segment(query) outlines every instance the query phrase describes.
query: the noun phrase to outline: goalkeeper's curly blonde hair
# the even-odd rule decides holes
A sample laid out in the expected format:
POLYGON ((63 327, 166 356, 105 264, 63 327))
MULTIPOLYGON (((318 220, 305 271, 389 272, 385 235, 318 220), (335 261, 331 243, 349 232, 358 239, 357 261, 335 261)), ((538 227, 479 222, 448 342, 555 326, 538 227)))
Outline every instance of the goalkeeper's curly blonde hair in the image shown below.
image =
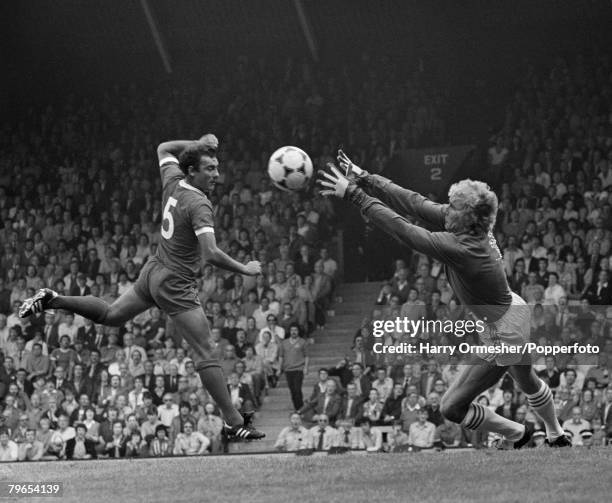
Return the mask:
POLYGON ((473 234, 485 234, 492 230, 495 224, 498 208, 498 199, 496 195, 486 183, 469 179, 465 179, 453 184, 450 188, 448 194, 450 204, 459 211, 454 215, 452 213, 450 219, 456 218, 457 220, 451 224, 453 228, 464 229, 473 234))

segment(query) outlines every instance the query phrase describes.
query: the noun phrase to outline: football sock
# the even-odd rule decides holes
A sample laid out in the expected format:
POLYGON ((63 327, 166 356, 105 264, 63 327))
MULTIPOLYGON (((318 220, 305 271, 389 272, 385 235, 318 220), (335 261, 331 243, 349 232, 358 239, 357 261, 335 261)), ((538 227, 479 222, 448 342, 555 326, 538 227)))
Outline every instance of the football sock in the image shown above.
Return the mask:
POLYGON ((527 396, 529 404, 541 419, 544 423, 548 440, 552 441, 564 434, 563 429, 558 420, 555 410, 552 392, 548 386, 544 381, 540 380, 541 385, 539 391, 533 394, 527 396))
POLYGON ((514 422, 499 415, 492 411, 488 408, 481 405, 472 403, 469 408, 467 413, 461 424, 463 426, 468 429, 478 431, 485 431, 502 434, 508 441, 515 442, 521 439, 524 433, 525 429, 524 425, 514 422))
POLYGON ((95 323, 105 324, 107 313, 110 305, 102 299, 92 296, 60 296, 51 299, 48 306, 54 309, 64 309, 75 313, 91 320, 95 323))
POLYGON ((232 426, 242 425, 244 422, 243 418, 237 409, 233 405, 224 374, 222 369, 216 359, 211 361, 201 361, 196 365, 196 369, 201 379, 203 384, 223 414, 227 423, 232 426))

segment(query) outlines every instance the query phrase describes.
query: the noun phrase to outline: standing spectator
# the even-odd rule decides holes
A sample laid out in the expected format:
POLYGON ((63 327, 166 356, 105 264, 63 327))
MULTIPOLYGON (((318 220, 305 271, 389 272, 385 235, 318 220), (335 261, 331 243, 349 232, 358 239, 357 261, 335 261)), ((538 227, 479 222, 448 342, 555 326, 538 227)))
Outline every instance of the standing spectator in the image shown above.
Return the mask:
POLYGON ((289 333, 289 337, 281 342, 279 354, 279 364, 281 372, 285 374, 290 392, 294 410, 298 410, 303 406, 302 385, 304 375, 308 375, 308 366, 309 362, 308 349, 308 344, 304 339, 300 337, 298 325, 291 325, 289 333))

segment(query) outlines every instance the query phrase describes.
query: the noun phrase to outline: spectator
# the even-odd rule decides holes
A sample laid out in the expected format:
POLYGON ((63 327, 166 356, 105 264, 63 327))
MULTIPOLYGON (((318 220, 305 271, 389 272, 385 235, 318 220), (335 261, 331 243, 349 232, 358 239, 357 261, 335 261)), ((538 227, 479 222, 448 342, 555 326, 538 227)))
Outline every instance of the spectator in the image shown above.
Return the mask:
POLYGON ((572 435, 573 441, 572 445, 575 447, 582 446, 583 444, 581 434, 582 430, 587 430, 591 428, 589 421, 586 421, 582 416, 582 412, 580 407, 577 406, 572 408, 571 415, 572 415, 571 419, 568 419, 563 422, 562 426, 565 431, 569 431, 572 435))
POLYGON ((425 449, 432 448, 434 441, 435 425, 427 420, 427 412, 424 408, 418 411, 418 420, 410 425, 408 435, 410 445, 420 449, 425 449))
POLYGON ((19 453, 18 445, 10 439, 9 432, 5 427, 0 430, 0 462, 8 462, 17 461, 19 453))
POLYGON ((173 455, 185 455, 189 456, 206 454, 210 443, 209 439, 199 432, 194 430, 194 423, 190 420, 188 420, 183 423, 184 432, 177 434, 176 441, 173 451, 173 455))
POLYGON ((338 434, 337 430, 329 425, 329 418, 324 414, 322 414, 317 417, 317 425, 313 426, 309 431, 310 444, 310 448, 320 451, 327 451, 332 447, 336 447, 338 444, 338 434))
POLYGON ((121 458, 125 457, 126 453, 126 448, 127 440, 124 435, 123 428, 123 423, 120 421, 116 421, 112 423, 112 435, 111 440, 106 443, 105 449, 105 453, 108 457, 113 458, 121 458))
POLYGON ((152 457, 166 457, 172 455, 172 445, 167 435, 167 429, 162 423, 156 427, 155 434, 155 438, 151 442, 149 449, 149 455, 152 457))
POLYGON ((166 428, 170 428, 174 418, 179 415, 179 408, 177 404, 175 404, 172 396, 170 393, 166 393, 163 398, 163 405, 159 405, 157 409, 159 418, 161 422, 166 428))
POLYGON ((87 427, 82 423, 77 423, 75 426, 75 436, 66 441, 66 446, 65 451, 67 459, 95 459, 97 455, 95 447, 95 442, 91 439, 87 437, 87 427))
POLYGON ((131 432, 131 433, 126 443, 126 452, 125 456, 129 458, 140 457, 146 457, 148 453, 148 446, 147 442, 143 439, 140 430, 135 430, 131 432))
POLYGON ((300 416, 307 421, 310 422, 315 418, 322 414, 327 416, 332 427, 335 423, 341 408, 342 400, 340 396, 337 392, 337 387, 336 382, 332 379, 328 379, 325 383, 325 392, 321 394, 317 394, 316 398, 312 401, 310 401, 299 410, 300 416))
POLYGON ((301 416, 297 413, 292 413, 290 416, 290 426, 283 428, 279 434, 274 446, 274 448, 280 451, 292 452, 307 448, 310 446, 309 431, 302 425, 301 416))
POLYGON ((352 446, 355 449, 364 449, 369 452, 376 452, 382 450, 382 433, 380 429, 372 426, 372 422, 366 417, 363 417, 356 426, 358 428, 352 446))
POLYGON ((36 430, 31 428, 27 430, 24 442, 18 445, 18 461, 37 461, 43 458, 44 451, 44 447, 43 443, 36 439, 36 430))
POLYGON ((204 414, 199 419, 197 425, 197 430, 204 435, 210 440, 210 451, 213 453, 218 453, 222 451, 222 445, 223 441, 222 437, 223 425, 223 421, 216 410, 214 404, 208 401, 204 407, 204 414))
POLYGON ((387 447, 390 452, 399 451, 405 446, 409 445, 409 438, 407 434, 402 430, 402 421, 395 421, 392 426, 392 430, 387 436, 387 447))
POLYGON ((281 373, 285 373, 291 396, 293 406, 296 411, 300 409, 303 405, 302 386, 303 377, 308 373, 309 356, 308 355, 308 343, 300 337, 299 328, 297 325, 291 325, 288 339, 283 340, 279 348, 279 365, 281 373))

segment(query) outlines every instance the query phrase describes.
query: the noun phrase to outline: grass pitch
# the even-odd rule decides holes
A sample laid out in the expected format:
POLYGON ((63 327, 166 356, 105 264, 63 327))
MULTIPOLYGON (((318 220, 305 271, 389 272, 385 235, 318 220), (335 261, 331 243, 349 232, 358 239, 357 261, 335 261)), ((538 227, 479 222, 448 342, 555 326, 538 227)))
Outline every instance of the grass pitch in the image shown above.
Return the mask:
MULTIPOLYGON (((291 502, 425 502, 596 502, 612 501, 612 449, 603 448, 590 450, 576 448, 558 450, 486 451, 398 454, 350 454, 331 456, 298 457, 291 455, 263 455, 73 462, 20 463, 0 465, 0 482, 62 481, 64 485, 63 501, 92 503, 99 502, 247 502, 252 503, 291 502)), ((36 498, 50 503, 55 498, 36 498)))

